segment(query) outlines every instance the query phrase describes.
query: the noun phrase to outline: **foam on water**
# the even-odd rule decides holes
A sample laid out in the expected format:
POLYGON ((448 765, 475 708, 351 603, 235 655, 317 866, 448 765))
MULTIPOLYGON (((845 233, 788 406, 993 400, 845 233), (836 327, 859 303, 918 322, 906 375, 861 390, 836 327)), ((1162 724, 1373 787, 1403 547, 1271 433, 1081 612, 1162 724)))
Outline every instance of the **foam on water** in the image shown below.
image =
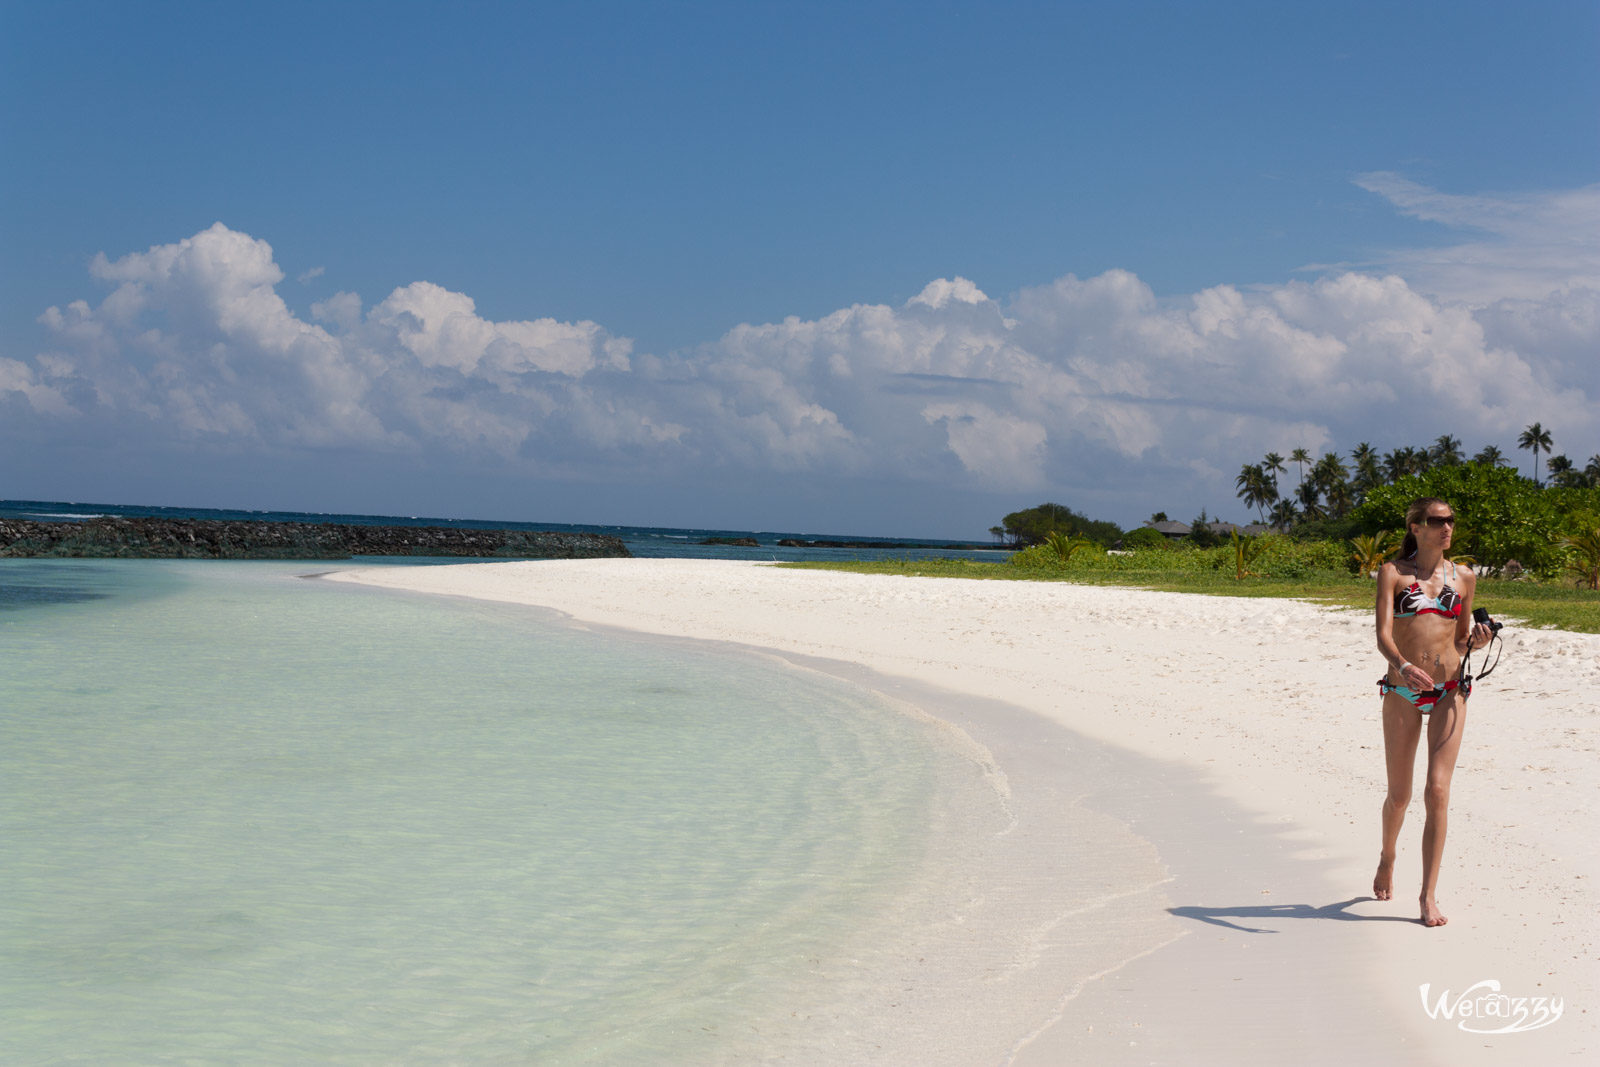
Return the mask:
POLYGON ((757 659, 574 631, 512 606, 416 597, 294 579, 307 564, 0 560, 0 589, 21 590, 0 614, 0 1016, 0 1040, 11 1062, 661 1062, 722 1058, 817 986, 819 962, 885 937, 956 808, 999 819, 996 798, 970 754, 857 687, 757 659))

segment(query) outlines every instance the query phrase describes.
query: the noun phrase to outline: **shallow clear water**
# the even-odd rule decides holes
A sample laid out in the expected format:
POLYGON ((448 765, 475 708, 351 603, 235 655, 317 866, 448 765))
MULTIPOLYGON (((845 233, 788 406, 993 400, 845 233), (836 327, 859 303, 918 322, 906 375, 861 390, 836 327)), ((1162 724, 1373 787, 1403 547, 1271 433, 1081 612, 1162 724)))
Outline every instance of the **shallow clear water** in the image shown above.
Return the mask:
POLYGON ((803 995, 814 960, 882 927, 928 849, 936 811, 958 792, 982 793, 973 766, 928 729, 852 686, 757 658, 562 628, 531 610, 298 580, 313 564, 0 560, 0 1017, 7 1062, 655 1062, 701 1059, 803 995))

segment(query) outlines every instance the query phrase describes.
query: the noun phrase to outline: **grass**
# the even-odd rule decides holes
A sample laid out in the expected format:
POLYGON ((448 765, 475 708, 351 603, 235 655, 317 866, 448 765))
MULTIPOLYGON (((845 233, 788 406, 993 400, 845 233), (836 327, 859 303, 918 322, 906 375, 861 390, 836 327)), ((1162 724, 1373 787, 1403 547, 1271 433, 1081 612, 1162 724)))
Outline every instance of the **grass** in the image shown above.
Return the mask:
MULTIPOLYGON (((783 563, 779 566, 913 577, 940 577, 985 580, 1058 581, 1089 585, 1117 586, 1206 595, 1292 598, 1366 611, 1373 609, 1374 581, 1325 570, 1295 578, 1249 577, 1241 580, 1221 571, 1169 570, 1103 570, 1072 567, 1028 568, 1001 562, 981 562, 955 559, 783 563)), ((1541 629, 1551 628, 1582 633, 1600 633, 1600 593, 1558 584, 1483 578, 1479 582, 1474 606, 1486 607, 1496 619, 1516 618, 1518 628, 1541 629)))

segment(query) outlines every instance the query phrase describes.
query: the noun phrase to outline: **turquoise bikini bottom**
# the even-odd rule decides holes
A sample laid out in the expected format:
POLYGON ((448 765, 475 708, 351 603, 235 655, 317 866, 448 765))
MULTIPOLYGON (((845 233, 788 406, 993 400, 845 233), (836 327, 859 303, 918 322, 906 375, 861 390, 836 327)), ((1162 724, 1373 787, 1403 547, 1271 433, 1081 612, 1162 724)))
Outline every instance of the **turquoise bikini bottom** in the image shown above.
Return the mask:
POLYGON ((1470 696, 1472 686, 1470 681, 1449 680, 1430 690, 1418 692, 1406 686, 1389 683, 1386 678, 1378 681, 1381 693, 1386 695, 1392 692, 1401 696, 1426 715, 1446 693, 1460 688, 1462 697, 1470 696))

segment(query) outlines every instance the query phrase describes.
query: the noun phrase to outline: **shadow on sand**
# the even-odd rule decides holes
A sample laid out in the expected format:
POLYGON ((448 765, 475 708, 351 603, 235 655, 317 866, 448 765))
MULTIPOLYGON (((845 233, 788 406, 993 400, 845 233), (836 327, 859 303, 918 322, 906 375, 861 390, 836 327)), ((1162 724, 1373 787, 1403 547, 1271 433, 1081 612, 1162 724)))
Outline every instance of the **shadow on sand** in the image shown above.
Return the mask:
POLYGON ((1317 919, 1359 922, 1384 921, 1418 923, 1420 918, 1389 915, 1372 915, 1354 914, 1347 911, 1353 904, 1377 900, 1371 896, 1358 896, 1346 900, 1318 907, 1306 904, 1265 905, 1215 908, 1188 906, 1168 908, 1170 914, 1249 933, 1276 933, 1276 930, 1244 926, 1229 919, 1317 919))

